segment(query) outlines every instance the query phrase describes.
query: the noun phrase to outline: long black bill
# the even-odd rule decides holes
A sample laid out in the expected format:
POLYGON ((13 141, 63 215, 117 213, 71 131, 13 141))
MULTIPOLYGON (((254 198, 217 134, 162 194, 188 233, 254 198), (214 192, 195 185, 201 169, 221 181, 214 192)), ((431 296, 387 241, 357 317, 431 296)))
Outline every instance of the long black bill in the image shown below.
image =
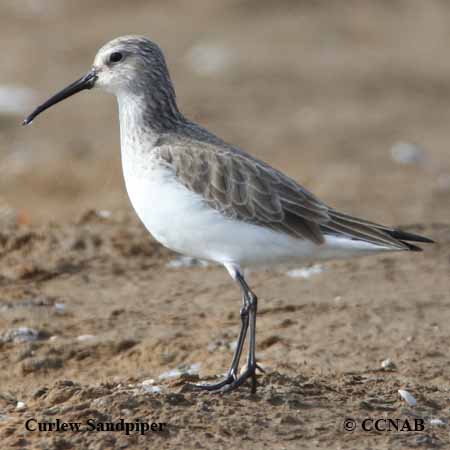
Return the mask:
POLYGON ((93 69, 84 76, 71 84, 58 93, 53 96, 43 104, 39 106, 23 121, 22 125, 27 125, 31 123, 34 119, 39 114, 50 107, 71 96, 83 90, 90 89, 94 86, 97 76, 96 71, 93 69))

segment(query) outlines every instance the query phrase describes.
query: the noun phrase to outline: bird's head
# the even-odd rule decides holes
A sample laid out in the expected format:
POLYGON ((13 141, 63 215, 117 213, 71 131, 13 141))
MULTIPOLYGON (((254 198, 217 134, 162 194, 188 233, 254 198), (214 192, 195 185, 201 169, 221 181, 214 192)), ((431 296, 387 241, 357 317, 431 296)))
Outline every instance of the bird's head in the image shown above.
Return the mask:
POLYGON ((114 39, 100 48, 95 57, 91 69, 83 76, 53 96, 33 111, 24 121, 24 125, 31 123, 36 116, 53 105, 83 90, 99 87, 117 96, 135 93, 140 96, 147 91, 154 91, 163 93, 166 98, 171 99, 175 96, 163 54, 157 44, 142 36, 125 36, 114 39))

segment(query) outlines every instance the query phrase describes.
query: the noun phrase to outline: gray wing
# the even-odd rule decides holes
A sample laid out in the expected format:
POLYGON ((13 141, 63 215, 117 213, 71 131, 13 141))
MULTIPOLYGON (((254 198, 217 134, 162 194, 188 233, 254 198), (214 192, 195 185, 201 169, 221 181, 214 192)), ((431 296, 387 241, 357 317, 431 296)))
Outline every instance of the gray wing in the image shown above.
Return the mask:
POLYGON ((318 244, 324 243, 324 235, 346 236, 350 239, 359 240, 395 249, 412 250, 419 249, 404 241, 430 242, 425 238, 404 232, 338 212, 326 205, 292 179, 268 165, 241 151, 232 148, 213 146, 197 141, 194 149, 187 145, 164 145, 157 150, 159 157, 174 169, 177 177, 184 186, 204 197, 207 204, 227 217, 262 226, 285 233, 297 238, 310 240, 318 244))
POLYGON ((267 165, 243 153, 222 149, 212 151, 209 145, 197 144, 195 150, 190 150, 189 147, 165 146, 158 149, 159 156, 173 167, 180 182, 189 189, 202 195, 209 206, 219 211, 227 217, 262 226, 286 233, 301 239, 308 239, 319 244, 325 240, 319 225, 329 222, 328 208, 311 194, 291 179, 267 165))

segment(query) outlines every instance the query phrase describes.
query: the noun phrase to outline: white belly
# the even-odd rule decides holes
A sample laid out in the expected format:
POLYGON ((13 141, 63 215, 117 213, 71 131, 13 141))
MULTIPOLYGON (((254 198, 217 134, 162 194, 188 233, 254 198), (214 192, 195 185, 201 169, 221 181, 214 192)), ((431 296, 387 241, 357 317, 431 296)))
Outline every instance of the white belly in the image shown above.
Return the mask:
POLYGON ((164 168, 159 168, 154 170, 142 177, 136 176, 135 172, 129 172, 124 168, 125 181, 128 194, 131 202, 137 214, 145 226, 155 239, 167 247, 179 252, 198 257, 206 257, 202 236, 209 221, 214 212, 205 207, 200 196, 193 193, 177 182, 172 172, 164 168))
POLYGON ((137 214, 154 238, 170 249, 193 257, 212 260, 224 264, 234 264, 242 266, 271 265, 313 260, 341 258, 358 254, 362 255, 390 249, 371 244, 333 236, 327 237, 325 243, 319 246, 307 240, 299 240, 284 234, 251 224, 230 220, 204 203, 201 196, 192 192, 177 182, 173 172, 166 168, 159 167, 148 171, 145 175, 139 174, 131 167, 124 166, 124 172, 126 187, 132 204, 137 214))

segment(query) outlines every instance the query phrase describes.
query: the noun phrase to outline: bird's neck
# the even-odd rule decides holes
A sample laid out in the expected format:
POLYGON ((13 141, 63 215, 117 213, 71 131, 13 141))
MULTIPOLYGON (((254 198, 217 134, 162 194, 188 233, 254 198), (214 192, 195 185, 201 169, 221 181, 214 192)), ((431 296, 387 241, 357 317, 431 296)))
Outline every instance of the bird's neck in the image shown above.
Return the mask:
POLYGON ((117 95, 118 102, 122 151, 148 151, 152 149, 162 134, 175 130, 182 124, 184 119, 177 107, 174 95, 170 92, 158 90, 150 93, 135 93, 131 92, 121 93, 117 95))

